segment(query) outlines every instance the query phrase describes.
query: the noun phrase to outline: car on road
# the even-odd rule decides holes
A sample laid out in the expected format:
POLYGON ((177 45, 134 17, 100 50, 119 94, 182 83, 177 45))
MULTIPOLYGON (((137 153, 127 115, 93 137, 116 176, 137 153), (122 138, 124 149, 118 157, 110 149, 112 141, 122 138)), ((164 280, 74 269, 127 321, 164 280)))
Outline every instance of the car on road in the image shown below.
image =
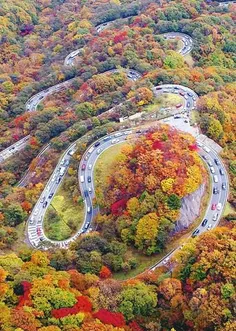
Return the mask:
POLYGON ((210 170, 213 175, 215 172, 215 171, 214 167, 210 167, 210 170))
POLYGON ((34 221, 34 217, 31 217, 31 219, 29 221, 30 224, 33 224, 35 220, 34 221))
POLYGON ((213 190, 213 194, 219 194, 219 189, 216 187, 214 187, 213 190))
POLYGON ((210 151, 210 149, 208 147, 204 146, 203 148, 208 154, 210 151))
POLYGON ((46 197, 44 196, 40 201, 40 203, 44 203, 46 197))
POLYGON ((83 171, 86 169, 86 164, 83 164, 81 168, 83 171))
POLYGON ((190 97, 194 96, 191 94, 193 93, 188 92, 187 95, 190 97))
POLYGON ((95 143, 94 146, 97 147, 101 144, 100 143, 99 141, 95 143))
POLYGON ((214 159, 215 164, 218 166, 220 165, 220 163, 218 159, 214 159))
POLYGON ((191 107, 190 106, 190 102, 187 102, 187 108, 191 107))
POLYGON ((217 213, 216 215, 215 213, 212 219, 213 221, 217 221, 219 214, 217 213))
POLYGON ((207 157, 205 155, 201 155, 202 158, 207 161, 207 157))
POLYGON ((164 259, 163 262, 165 265, 170 259, 170 257, 168 257, 164 259))
POLYGON ((92 164, 89 164, 88 167, 89 170, 93 169, 92 168, 92 164))
POLYGON ((174 115, 174 119, 180 119, 182 117, 179 115, 174 115))
POLYGON ((90 196, 88 194, 88 191, 86 189, 84 192, 84 196, 86 197, 90 196))
POLYGON ((226 183, 222 183, 222 189, 225 190, 226 190, 226 183))
POLYGON ((91 183, 91 176, 88 176, 87 179, 88 183, 91 183))
POLYGON ((218 177, 219 176, 215 175, 213 177, 214 182, 217 183, 218 183, 218 177))
POLYGON ((198 229, 196 229, 192 234, 192 236, 193 238, 197 236, 199 234, 200 230, 198 229))
POLYGON ((213 164, 210 159, 208 162, 208 164, 211 168, 213 165, 213 164))
POLYGON ((204 219, 201 225, 204 227, 207 223, 209 221, 206 219, 204 219))
POLYGON ((71 151, 70 149, 68 153, 71 157, 75 152, 75 151, 71 149, 71 151))
POLYGON ((54 192, 52 193, 50 193, 48 197, 50 200, 53 196, 54 192))
POLYGON ((219 211, 222 209, 222 203, 219 202, 217 205, 216 209, 219 211))
POLYGON ((89 205, 87 208, 87 213, 89 213, 90 214, 92 209, 91 208, 89 205))
POLYGON ((109 136, 105 136, 107 137, 104 137, 103 141, 108 141, 112 138, 109 136))
POLYGON ((207 230, 213 229, 212 228, 212 224, 209 224, 207 228, 207 230))
POLYGON ((88 190, 91 195, 92 192, 92 188, 90 187, 89 186, 88 190))
POLYGON ((39 210, 40 209, 36 208, 33 213, 34 217, 35 216, 38 214, 39 210))
POLYGON ((178 110, 178 108, 182 107, 182 104, 178 104, 175 106, 178 110))
POLYGON ((186 119, 183 121, 186 123, 188 123, 188 120, 186 119))
POLYGON ((222 169, 220 167, 219 171, 222 176, 224 175, 224 173, 222 169))
POLYGON ((96 153, 99 154, 100 154, 102 150, 103 149, 99 148, 96 153))
POLYGON ((123 135, 123 133, 121 132, 119 132, 115 134, 114 133, 114 137, 119 137, 123 135))
POLYGON ((46 200, 43 204, 43 208, 47 208, 46 207, 48 203, 46 200))
POLYGON ((215 210, 217 205, 214 203, 213 203, 211 207, 211 210, 215 210))
POLYGON ((61 180, 61 177, 59 177, 56 179, 56 183, 59 184, 61 180))

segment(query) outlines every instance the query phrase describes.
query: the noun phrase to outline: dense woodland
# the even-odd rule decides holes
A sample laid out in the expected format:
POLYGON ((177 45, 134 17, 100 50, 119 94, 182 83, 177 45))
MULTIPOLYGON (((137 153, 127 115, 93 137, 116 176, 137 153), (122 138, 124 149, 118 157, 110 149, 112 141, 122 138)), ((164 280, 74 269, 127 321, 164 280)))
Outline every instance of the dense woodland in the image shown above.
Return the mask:
MULTIPOLYGON (((133 245, 148 255, 162 251, 170 231, 174 229, 176 221, 179 217, 179 213, 182 198, 196 191, 205 180, 206 174, 202 161, 196 151, 197 147, 192 136, 186 134, 182 134, 166 125, 150 130, 135 142, 124 146, 122 151, 109 169, 110 176, 105 183, 100 179, 96 195, 101 212, 97 220, 99 228, 106 239, 110 239, 118 236, 124 243, 133 245)), ((99 179, 99 168, 97 174, 99 179)))
POLYGON ((173 233, 182 198, 197 189, 207 178, 197 152, 195 142, 189 135, 177 132, 165 126, 156 131, 151 130, 132 144, 128 144, 114 163, 115 174, 97 188, 97 202, 101 207, 101 214, 96 218, 97 232, 82 236, 67 251, 50 249, 47 253, 24 248, 12 254, 12 249, 24 241, 24 227, 30 212, 63 151, 73 141, 82 138, 71 164, 64 184, 75 204, 82 200, 76 180, 78 164, 84 151, 94 140, 118 129, 118 119, 144 110, 156 102, 151 87, 161 84, 172 83, 188 86, 200 96, 196 108, 199 115, 197 119, 201 131, 224 147, 221 155, 226 165, 230 179, 229 203, 236 208, 235 84, 235 4, 225 7, 220 7, 217 1, 161 0, 152 1, 98 0, 0 0, 0 151, 30 133, 31 137, 27 148, 0 166, 0 329, 4 331, 55 331, 127 331, 202 330, 230 331, 235 329, 235 246, 235 215, 228 215, 221 227, 190 240, 166 266, 124 282, 118 282, 112 278, 112 273, 119 271, 126 272, 137 267, 138 262, 128 250, 129 246, 145 255, 161 252, 173 233), (67 88, 43 100, 35 112, 26 112, 25 103, 33 94, 70 79, 74 80, 67 88), (162 34, 170 31, 182 32, 191 36, 194 42, 190 59, 178 53, 179 43, 175 40, 166 40, 162 34), (71 68, 64 65, 65 56, 80 47, 82 51, 71 68), (133 83, 123 69, 136 69, 143 77, 133 83), (29 167, 31 179, 23 188, 16 185, 29 167), (98 34, 95 29, 95 25, 110 21, 110 26, 98 34), (36 156, 48 142, 51 146, 41 157, 36 156), (121 104, 120 108, 111 113, 105 111, 121 104))
MULTIPOLYGON (((145 330, 149 331, 168 330, 210 330, 231 331, 235 329, 234 310, 235 297, 234 278, 235 274, 234 253, 235 228, 228 224, 206 233, 186 244, 170 264, 172 273, 168 272, 168 268, 164 267, 142 275, 138 278, 122 282, 112 279, 110 270, 103 265, 100 269, 99 276, 88 273, 84 275, 75 269, 76 263, 80 258, 77 250, 43 253, 39 251, 33 252, 26 250, 20 252, 18 256, 14 254, 0 256, 0 293, 1 297, 0 310, 0 326, 2 331, 21 330, 32 331, 36 330, 45 331, 73 330, 90 331, 138 331, 145 330)), ((96 256, 92 261, 96 263, 96 256)), ((93 236, 89 235, 87 239, 93 236)))

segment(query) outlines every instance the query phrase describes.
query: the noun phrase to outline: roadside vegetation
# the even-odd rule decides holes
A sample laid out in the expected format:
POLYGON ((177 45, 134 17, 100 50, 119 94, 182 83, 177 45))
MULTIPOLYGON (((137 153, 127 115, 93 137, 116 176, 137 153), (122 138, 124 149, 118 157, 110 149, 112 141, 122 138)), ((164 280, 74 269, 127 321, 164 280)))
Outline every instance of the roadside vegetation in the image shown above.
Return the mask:
POLYGON ((73 201, 73 200, 69 192, 62 186, 61 186, 57 193, 52 200, 50 205, 47 210, 44 221, 44 230, 45 234, 49 239, 56 240, 63 240, 68 238, 78 231, 84 219, 84 208, 82 200, 73 201))

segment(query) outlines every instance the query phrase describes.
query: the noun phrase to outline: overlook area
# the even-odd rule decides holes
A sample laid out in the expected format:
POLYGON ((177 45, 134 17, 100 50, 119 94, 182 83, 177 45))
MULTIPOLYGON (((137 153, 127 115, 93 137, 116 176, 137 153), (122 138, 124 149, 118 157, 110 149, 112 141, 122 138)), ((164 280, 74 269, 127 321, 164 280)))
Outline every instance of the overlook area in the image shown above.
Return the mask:
POLYGON ((236 218, 235 83, 236 74, 235 1, 187 0, 144 0, 138 1, 116 0, 0 0, 0 284, 0 331, 230 331, 235 329, 235 222, 236 218))

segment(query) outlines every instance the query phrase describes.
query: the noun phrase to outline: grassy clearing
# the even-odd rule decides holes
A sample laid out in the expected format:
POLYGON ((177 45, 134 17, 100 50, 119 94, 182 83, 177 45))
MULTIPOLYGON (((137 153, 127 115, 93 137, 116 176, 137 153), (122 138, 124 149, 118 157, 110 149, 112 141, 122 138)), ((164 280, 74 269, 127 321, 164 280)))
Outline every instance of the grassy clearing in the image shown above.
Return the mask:
POLYGON ((161 94, 159 97, 155 98, 153 104, 151 104, 145 107, 144 110, 144 111, 149 112, 160 111, 161 108, 173 107, 182 102, 182 99, 180 95, 169 93, 164 93, 165 94, 161 94))
POLYGON ((228 215, 230 214, 234 214, 236 212, 234 208, 233 208, 229 202, 227 202, 224 209, 223 215, 222 215, 223 217, 228 215))
POLYGON ((54 197, 46 213, 44 223, 44 230, 46 235, 51 239, 58 240, 62 240, 66 239, 75 233, 82 223, 84 218, 84 208, 83 204, 74 203, 71 196, 70 192, 64 190, 62 185, 58 192, 54 197))
POLYGON ((95 188, 97 184, 98 186, 98 182, 105 182, 109 172, 108 170, 115 159, 120 153, 123 147, 126 143, 125 142, 114 146, 112 146, 101 154, 97 160, 97 161, 94 168, 94 176, 95 188))
POLYGON ((194 61, 192 57, 191 53, 190 53, 184 56, 184 58, 185 62, 190 66, 188 67, 193 67, 194 65, 194 61))
POLYGON ((199 117, 199 112, 196 110, 192 110, 190 113, 190 124, 193 125, 195 123, 199 123, 200 115, 199 117))

